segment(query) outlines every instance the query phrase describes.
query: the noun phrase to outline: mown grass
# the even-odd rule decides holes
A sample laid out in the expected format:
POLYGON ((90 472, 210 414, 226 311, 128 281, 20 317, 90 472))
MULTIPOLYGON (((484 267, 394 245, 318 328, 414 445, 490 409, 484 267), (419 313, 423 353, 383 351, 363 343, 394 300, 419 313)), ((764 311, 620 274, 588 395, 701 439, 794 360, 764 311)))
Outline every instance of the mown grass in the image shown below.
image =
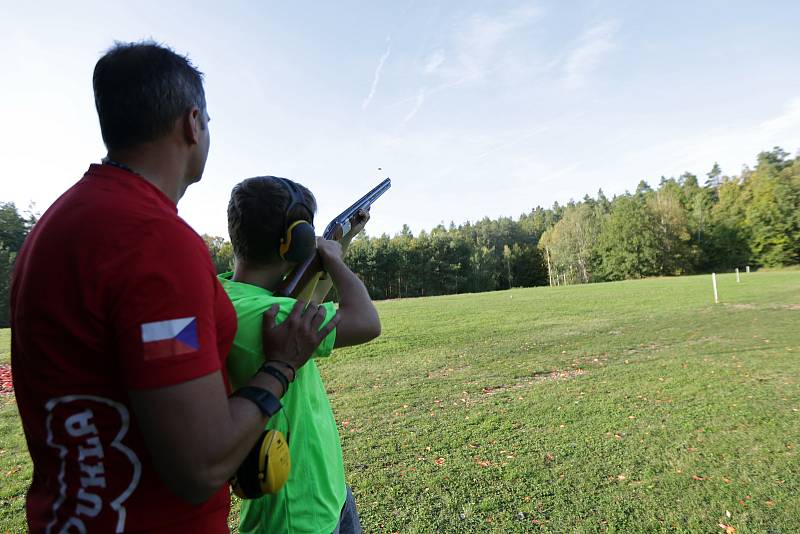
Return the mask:
POLYGON ((10 364, 10 329, 0 329, 0 364, 10 364))
MULTIPOLYGON (((339 351, 321 366, 340 427, 347 470, 366 532, 724 532, 720 525, 736 527, 736 532, 800 532, 800 385, 800 271, 779 271, 744 274, 739 285, 732 274, 719 276, 721 305, 713 305, 710 276, 662 279, 379 302, 384 335, 368 345, 339 351)), ((0 530, 23 531, 22 500, 30 469, 13 403, 4 399, 0 416, 0 468, 5 476, 0 497, 0 530)))
MULTIPOLYGON (((0 532, 25 532, 24 496, 32 474, 32 469, 26 447, 25 441, 13 396, 0 395, 0 532)), ((0 329, 0 365, 10 365, 10 329, 0 329)))

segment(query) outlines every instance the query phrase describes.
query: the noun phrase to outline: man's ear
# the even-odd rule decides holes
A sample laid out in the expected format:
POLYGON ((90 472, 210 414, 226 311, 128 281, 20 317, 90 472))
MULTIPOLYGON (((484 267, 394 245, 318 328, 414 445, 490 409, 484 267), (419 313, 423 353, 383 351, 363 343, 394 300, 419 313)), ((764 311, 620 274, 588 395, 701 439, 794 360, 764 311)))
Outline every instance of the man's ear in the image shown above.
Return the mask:
POLYGON ((187 142, 192 145, 195 145, 199 143, 201 132, 206 126, 204 122, 203 112, 198 107, 194 106, 185 112, 182 119, 184 136, 187 142))

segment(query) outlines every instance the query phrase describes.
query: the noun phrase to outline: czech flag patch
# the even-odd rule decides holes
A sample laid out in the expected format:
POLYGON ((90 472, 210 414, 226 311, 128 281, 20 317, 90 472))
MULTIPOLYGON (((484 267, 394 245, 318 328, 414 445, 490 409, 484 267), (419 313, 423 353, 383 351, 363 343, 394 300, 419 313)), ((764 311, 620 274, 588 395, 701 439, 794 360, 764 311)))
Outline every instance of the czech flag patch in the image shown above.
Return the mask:
POLYGON ((151 360, 193 352, 199 349, 199 344, 197 332, 197 322, 196 317, 182 318, 141 324, 141 331, 144 359, 151 360))

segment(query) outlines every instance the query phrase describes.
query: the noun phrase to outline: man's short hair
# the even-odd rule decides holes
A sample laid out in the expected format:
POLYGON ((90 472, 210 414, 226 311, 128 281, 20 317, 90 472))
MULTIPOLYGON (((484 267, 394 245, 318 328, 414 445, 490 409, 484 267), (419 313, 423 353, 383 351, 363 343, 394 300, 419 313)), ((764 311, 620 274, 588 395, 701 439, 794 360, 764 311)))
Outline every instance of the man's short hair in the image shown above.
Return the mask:
POLYGON ((291 201, 291 194, 279 180, 271 175, 246 179, 233 188, 228 207, 228 230, 236 259, 254 265, 266 265, 280 260, 279 248, 281 239, 284 235, 286 222, 301 219, 312 221, 317 208, 316 201, 310 190, 300 184, 284 179, 295 184, 303 196, 305 205, 299 204, 294 206, 291 213, 286 214, 286 210, 291 201))
POLYGON ((167 47, 151 41, 133 43, 117 43, 99 59, 94 69, 93 80, 94 97, 104 143, 109 150, 128 148, 142 143, 156 140, 167 133, 181 115, 194 106, 205 112, 206 106, 203 85, 203 74, 192 65, 189 59, 176 53, 167 47))

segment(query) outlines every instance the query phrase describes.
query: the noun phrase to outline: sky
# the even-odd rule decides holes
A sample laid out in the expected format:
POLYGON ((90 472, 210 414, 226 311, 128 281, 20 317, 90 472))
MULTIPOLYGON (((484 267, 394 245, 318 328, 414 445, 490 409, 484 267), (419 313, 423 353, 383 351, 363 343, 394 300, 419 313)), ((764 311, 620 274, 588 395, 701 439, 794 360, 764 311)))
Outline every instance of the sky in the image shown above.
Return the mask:
POLYGON ((153 39, 187 55, 204 74, 211 132, 211 150, 202 181, 188 188, 178 211, 198 232, 227 237, 226 208, 231 188, 244 178, 261 175, 287 176, 311 188, 318 200, 317 230, 385 177, 392 178, 392 189, 374 204, 366 233, 395 235, 406 223, 415 234, 438 225, 520 214, 603 191, 609 196, 634 190, 641 179, 656 186, 661 178, 693 172, 702 178, 717 161, 725 174, 736 175, 762 151, 779 145, 793 155, 800 149, 800 73, 796 32, 800 18, 799 2, 679 1, 552 1, 232 2, 179 1, 93 2, 0 2, 0 200, 42 212, 105 153, 93 101, 91 78, 95 62, 114 42, 153 39))

